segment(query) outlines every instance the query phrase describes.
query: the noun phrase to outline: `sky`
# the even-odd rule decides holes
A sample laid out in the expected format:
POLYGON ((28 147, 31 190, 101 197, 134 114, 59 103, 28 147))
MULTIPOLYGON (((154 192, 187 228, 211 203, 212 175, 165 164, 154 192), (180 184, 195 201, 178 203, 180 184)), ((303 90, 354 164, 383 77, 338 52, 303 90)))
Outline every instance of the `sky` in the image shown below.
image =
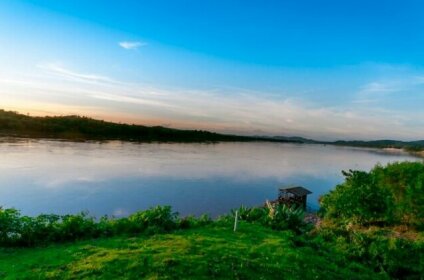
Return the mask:
POLYGON ((218 132, 248 135, 269 135, 300 136, 324 140, 347 139, 390 139, 413 140, 424 139, 424 16, 424 2, 411 0, 395 1, 369 1, 308 0, 284 1, 158 0, 154 1, 46 0, 1 0, 0 5, 0 108, 35 115, 64 115, 77 114, 111 121, 189 129, 204 129, 218 132))

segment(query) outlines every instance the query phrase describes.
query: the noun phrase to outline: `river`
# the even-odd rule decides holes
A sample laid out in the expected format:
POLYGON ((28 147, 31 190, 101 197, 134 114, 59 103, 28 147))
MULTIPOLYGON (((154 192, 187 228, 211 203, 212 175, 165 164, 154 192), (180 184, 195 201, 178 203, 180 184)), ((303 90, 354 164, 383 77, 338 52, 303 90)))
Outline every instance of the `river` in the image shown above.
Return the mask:
POLYGON ((213 216, 224 213, 243 204, 247 206, 262 205, 266 199, 275 199, 280 186, 301 185, 314 192, 308 198, 308 204, 317 207, 319 196, 327 192, 343 181, 341 171, 350 169, 369 170, 376 164, 405 160, 417 160, 417 158, 402 152, 324 145, 255 142, 249 143, 185 144, 141 144, 115 141, 103 143, 93 142, 72 142, 24 139, 1 139, 0 144, 0 205, 20 209, 24 215, 35 215, 43 213, 65 214, 86 211, 97 217, 104 215, 124 216, 156 205, 170 205, 182 215, 208 213, 213 216))

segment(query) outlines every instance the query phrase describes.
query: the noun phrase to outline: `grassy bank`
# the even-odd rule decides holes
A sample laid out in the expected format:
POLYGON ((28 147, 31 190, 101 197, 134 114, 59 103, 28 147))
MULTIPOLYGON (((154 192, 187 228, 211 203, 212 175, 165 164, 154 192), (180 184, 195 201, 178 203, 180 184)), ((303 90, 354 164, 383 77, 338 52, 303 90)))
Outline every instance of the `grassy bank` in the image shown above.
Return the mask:
POLYGON ((341 253, 337 253, 328 248, 314 248, 310 246, 300 246, 296 241, 296 235, 291 231, 275 231, 258 224, 241 222, 237 232, 233 233, 231 223, 222 222, 192 229, 180 230, 173 233, 150 236, 105 238, 66 244, 54 245, 42 248, 4 249, 0 251, 0 278, 5 279, 68 279, 73 278, 106 279, 230 279, 353 279, 352 276, 357 279, 385 279, 384 275, 375 272, 361 264, 347 260, 341 253))

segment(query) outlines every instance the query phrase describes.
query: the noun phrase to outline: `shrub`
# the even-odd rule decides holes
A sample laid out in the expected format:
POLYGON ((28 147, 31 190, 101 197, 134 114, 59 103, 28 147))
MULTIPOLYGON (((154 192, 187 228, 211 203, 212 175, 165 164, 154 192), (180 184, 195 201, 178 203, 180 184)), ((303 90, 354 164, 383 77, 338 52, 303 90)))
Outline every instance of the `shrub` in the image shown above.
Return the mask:
MULTIPOLYGON (((243 220, 250 222, 259 222, 263 223, 266 218, 267 212, 265 208, 263 207, 254 207, 250 208, 243 206, 241 206, 238 210, 237 208, 238 214, 240 219, 243 220)), ((232 214, 234 215, 235 211, 236 210, 232 210, 232 214)))
POLYGON ((387 274, 394 279, 420 279, 419 276, 424 274, 424 243, 421 241, 410 240, 405 238, 400 238, 389 236, 383 231, 350 231, 335 235, 329 231, 320 231, 318 235, 313 242, 309 241, 309 246, 314 242, 318 248, 324 243, 326 247, 331 247, 339 253, 346 256, 350 260, 364 264, 371 268, 375 271, 387 274))
POLYGON ((4 244, 7 245, 15 242, 21 238, 20 230, 22 221, 19 219, 20 215, 20 211, 13 209, 4 209, 0 206, 0 244, 4 244))
POLYGON ((276 230, 283 230, 288 229, 292 230, 296 232, 302 232, 305 228, 306 225, 304 221, 304 212, 301 208, 293 206, 289 207, 283 204, 278 204, 272 205, 269 203, 267 203, 266 212, 267 213, 266 218, 264 221, 264 224, 276 230))
POLYGON ((60 226, 59 222, 61 217, 57 215, 40 215, 33 218, 25 216, 20 218, 21 224, 21 228, 19 229, 21 237, 18 244, 25 246, 31 246, 48 242, 53 241, 58 241, 63 239, 60 230, 59 232, 60 226))
MULTIPOLYGON (((112 219, 105 216, 97 220, 90 216, 85 212, 74 215, 40 215, 36 217, 22 216, 18 210, 0 208, 0 246, 31 246, 40 245, 52 242, 61 242, 123 234, 149 234, 161 232, 169 232, 179 227, 178 214, 172 211, 170 206, 158 206, 147 210, 138 212, 128 217, 117 219, 112 219)), ((193 222, 197 224, 204 224, 211 220, 207 217, 201 217, 193 222)))
POLYGON ((197 218, 194 216, 187 216, 183 218, 178 219, 178 228, 182 229, 193 228, 198 227, 205 226, 212 223, 213 222, 210 216, 204 214, 197 218))
POLYGON ((360 224, 387 220, 388 216, 387 214, 389 210, 393 200, 389 191, 385 188, 380 187, 372 174, 360 171, 355 171, 349 170, 349 172, 342 172, 346 179, 344 183, 339 185, 328 194, 322 197, 320 201, 321 207, 321 212, 328 218, 337 219, 341 222, 352 221, 360 224))
POLYGON ((314 232, 318 235, 317 242, 325 242, 354 261, 358 261, 379 272, 386 274, 395 279, 421 279, 424 274, 424 243, 422 239, 422 234, 413 230, 421 230, 424 226, 424 162, 402 162, 389 164, 385 166, 377 165, 370 172, 354 171, 344 172, 345 182, 339 185, 332 191, 321 199, 321 213, 324 219, 320 227, 314 232), (408 234, 403 236, 405 229, 408 234))
POLYGON ((424 162, 399 162, 390 164, 385 167, 377 165, 371 172, 377 179, 381 187, 389 190, 393 197, 393 204, 390 214, 391 218, 394 222, 417 226, 424 226, 424 162))
POLYGON ((133 231, 139 233, 139 232, 148 231, 153 233, 169 231, 175 229, 177 225, 177 221, 178 213, 172 212, 171 206, 157 206, 144 211, 137 212, 129 216, 128 219, 132 227, 133 231))
POLYGON ((97 237, 101 235, 98 230, 97 225, 94 218, 88 216, 88 213, 84 212, 74 215, 66 215, 61 217, 61 222, 57 232, 59 236, 59 241, 77 240, 85 238, 97 237))
POLYGON ((339 223, 370 224, 377 224, 381 223, 386 225, 403 224, 420 227, 424 225, 424 163, 418 162, 403 162, 389 164, 384 167, 378 165, 369 172, 348 170, 350 171, 343 173, 346 178, 344 183, 340 184, 328 194, 323 196, 320 201, 321 205, 321 213, 325 218, 334 220, 339 223))
POLYGON ((234 220, 235 213, 237 210, 239 219, 249 222, 258 223, 275 230, 292 230, 296 232, 302 232, 306 230, 307 226, 304 220, 304 212, 301 208, 293 207, 289 207, 285 205, 279 204, 270 204, 268 201, 266 207, 254 207, 250 208, 243 206, 237 209, 231 211, 231 215, 221 217, 221 220, 225 220, 227 222, 234 220))

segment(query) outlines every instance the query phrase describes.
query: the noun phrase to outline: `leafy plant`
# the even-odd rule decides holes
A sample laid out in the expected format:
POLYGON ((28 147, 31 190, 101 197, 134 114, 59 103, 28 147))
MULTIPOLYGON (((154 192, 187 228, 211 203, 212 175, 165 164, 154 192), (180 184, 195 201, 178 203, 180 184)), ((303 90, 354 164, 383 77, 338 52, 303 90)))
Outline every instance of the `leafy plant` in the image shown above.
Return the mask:
POLYGON ((420 162, 403 162, 389 164, 385 167, 378 165, 369 172, 348 170, 350 171, 342 173, 346 177, 345 182, 339 185, 328 194, 323 196, 320 201, 321 207, 321 213, 325 218, 330 219, 340 224, 346 224, 350 223, 363 225, 370 224, 383 224, 387 225, 404 224, 419 227, 424 226, 424 163, 420 162))
POLYGON ((264 224, 276 230, 281 230, 288 229, 293 230, 297 232, 301 232, 305 228, 304 215, 304 211, 299 207, 294 206, 290 207, 284 204, 272 204, 268 202, 267 203, 266 211, 267 215, 265 221, 264 219, 264 224))

